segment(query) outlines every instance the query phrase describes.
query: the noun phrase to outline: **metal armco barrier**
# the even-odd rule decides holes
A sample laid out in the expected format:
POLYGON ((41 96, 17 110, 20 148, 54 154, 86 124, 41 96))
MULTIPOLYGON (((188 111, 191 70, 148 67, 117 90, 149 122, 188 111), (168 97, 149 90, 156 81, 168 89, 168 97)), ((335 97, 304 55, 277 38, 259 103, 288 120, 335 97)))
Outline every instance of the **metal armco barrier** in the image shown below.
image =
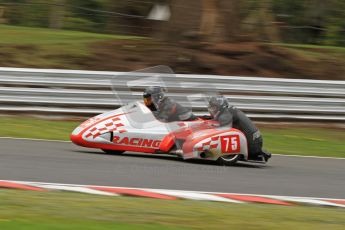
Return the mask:
MULTIPOLYGON (((207 114, 206 103, 200 99, 200 94, 210 91, 216 91, 229 97, 233 104, 247 113, 250 117, 258 119, 295 119, 317 121, 336 121, 341 122, 345 121, 345 81, 336 81, 274 78, 202 75, 191 75, 177 74, 162 77, 169 90, 168 94, 182 104, 192 106, 194 113, 199 114, 207 114)), ((135 100, 142 100, 142 91, 146 86, 160 83, 155 81, 145 82, 135 85, 143 77, 151 77, 153 74, 140 74, 136 75, 118 72, 85 71, 65 70, 28 69, 16 68, 0 68, 0 112, 5 113, 18 113, 47 114, 77 116, 87 116, 101 113, 116 108, 125 103, 135 100), (116 90, 118 97, 114 96, 111 85, 116 90), (128 91, 129 84, 132 91, 128 91)))

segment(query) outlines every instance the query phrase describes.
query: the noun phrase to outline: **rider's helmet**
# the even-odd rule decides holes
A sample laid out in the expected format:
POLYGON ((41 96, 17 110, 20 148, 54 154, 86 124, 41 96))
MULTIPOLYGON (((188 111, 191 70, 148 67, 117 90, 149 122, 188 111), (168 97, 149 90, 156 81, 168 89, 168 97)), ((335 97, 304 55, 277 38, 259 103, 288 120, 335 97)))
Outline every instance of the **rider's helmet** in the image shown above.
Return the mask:
POLYGON ((153 105, 157 108, 159 108, 159 106, 162 100, 164 99, 165 95, 165 91, 162 87, 158 86, 151 86, 147 88, 146 88, 143 94, 144 102, 146 106, 150 107, 153 105))
POLYGON ((225 109, 229 107, 229 103, 227 99, 223 96, 214 96, 209 99, 209 101, 208 110, 212 117, 216 119, 225 109))

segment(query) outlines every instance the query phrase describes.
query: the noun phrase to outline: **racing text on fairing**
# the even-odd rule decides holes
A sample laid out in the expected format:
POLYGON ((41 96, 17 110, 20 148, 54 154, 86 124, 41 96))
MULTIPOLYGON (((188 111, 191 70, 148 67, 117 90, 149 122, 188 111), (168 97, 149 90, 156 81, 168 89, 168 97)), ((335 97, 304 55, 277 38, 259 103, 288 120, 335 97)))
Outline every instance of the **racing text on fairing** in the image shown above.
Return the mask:
POLYGON ((126 137, 114 136, 113 139, 113 143, 120 145, 129 145, 134 146, 145 147, 152 148, 150 147, 157 148, 158 148, 161 142, 160 140, 156 140, 139 138, 130 138, 126 137))

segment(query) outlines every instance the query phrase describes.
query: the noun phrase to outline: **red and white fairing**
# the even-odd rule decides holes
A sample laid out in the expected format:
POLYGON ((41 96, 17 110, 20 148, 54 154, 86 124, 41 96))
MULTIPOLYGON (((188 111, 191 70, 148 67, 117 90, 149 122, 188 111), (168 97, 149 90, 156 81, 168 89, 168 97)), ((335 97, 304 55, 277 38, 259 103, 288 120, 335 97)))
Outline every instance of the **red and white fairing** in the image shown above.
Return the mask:
POLYGON ((216 160, 220 157, 231 155, 243 155, 244 159, 248 159, 247 142, 246 138, 242 132, 236 129, 223 127, 217 127, 213 125, 216 121, 202 120, 164 123, 157 120, 149 109, 140 102, 134 102, 115 110, 91 118, 83 123, 72 132, 71 139, 75 144, 85 147, 123 151, 128 151, 150 153, 172 153, 177 150, 184 159, 198 158, 216 160))

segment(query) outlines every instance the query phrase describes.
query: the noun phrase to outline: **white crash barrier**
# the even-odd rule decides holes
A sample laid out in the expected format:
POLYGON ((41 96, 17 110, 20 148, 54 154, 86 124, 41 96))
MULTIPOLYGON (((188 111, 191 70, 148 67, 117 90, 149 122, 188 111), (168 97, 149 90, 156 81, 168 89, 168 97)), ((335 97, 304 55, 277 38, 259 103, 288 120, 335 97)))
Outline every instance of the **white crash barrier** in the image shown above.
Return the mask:
MULTIPOLYGON (((168 95, 185 105, 191 106, 196 114, 207 114, 205 101, 195 99, 200 93, 211 90, 216 91, 229 97, 234 105, 248 113, 251 118, 266 119, 294 119, 320 121, 326 120, 333 121, 345 121, 345 81, 295 79, 229 76, 176 74, 164 76, 164 83, 169 89, 168 95)), ((126 88, 127 82, 135 81, 144 75, 138 76, 122 72, 113 72, 66 70, 14 68, 0 68, 0 112, 13 112, 41 113, 86 116, 100 113, 118 107, 122 104, 131 101, 141 99, 143 89, 147 86, 155 84, 155 82, 147 82, 134 87, 130 91, 126 88), (112 88, 116 90, 118 98, 112 93, 112 88)), ((149 78, 151 74, 144 74, 149 78)))

